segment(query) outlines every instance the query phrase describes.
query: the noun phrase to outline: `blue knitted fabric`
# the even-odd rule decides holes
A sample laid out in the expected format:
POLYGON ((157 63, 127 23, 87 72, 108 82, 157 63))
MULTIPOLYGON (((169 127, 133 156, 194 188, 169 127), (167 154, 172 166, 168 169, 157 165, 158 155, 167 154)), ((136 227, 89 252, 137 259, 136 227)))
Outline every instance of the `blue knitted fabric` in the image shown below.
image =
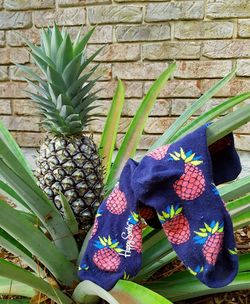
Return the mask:
POLYGON ((135 276, 139 272, 141 265, 142 241, 142 227, 139 212, 142 205, 155 211, 152 215, 161 226, 178 256, 193 275, 209 287, 221 287, 230 283, 238 272, 238 260, 231 219, 217 190, 216 185, 235 179, 241 171, 240 161, 234 146, 232 134, 215 143, 208 150, 206 132, 207 126, 205 125, 170 145, 161 147, 149 153, 138 163, 129 158, 122 172, 118 183, 107 199, 103 201, 98 210, 91 237, 79 268, 79 276, 81 280, 90 280, 109 291, 119 279, 128 279, 135 276))

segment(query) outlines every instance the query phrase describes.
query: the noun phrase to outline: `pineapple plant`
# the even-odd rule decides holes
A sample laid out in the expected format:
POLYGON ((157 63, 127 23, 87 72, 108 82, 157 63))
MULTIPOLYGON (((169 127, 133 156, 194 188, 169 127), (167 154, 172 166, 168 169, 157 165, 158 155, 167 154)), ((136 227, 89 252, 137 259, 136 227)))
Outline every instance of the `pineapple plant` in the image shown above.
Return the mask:
POLYGON ((188 241, 190 237, 190 228, 189 223, 186 217, 182 214, 182 210, 183 208, 178 205, 175 206, 173 205, 166 207, 166 211, 162 211, 161 215, 158 212, 158 216, 161 223, 164 231, 167 235, 170 242, 174 244, 180 244, 184 243, 188 241))
MULTIPOLYGON (((1 200, 0 224, 2 241, 0 245, 20 257, 23 265, 28 264, 29 268, 23 269, 20 265, 15 265, 10 261, 0 259, 1 295, 8 297, 8 303, 16 303, 16 296, 21 301, 34 303, 41 300, 48 302, 50 298, 57 304, 84 303, 89 301, 89 294, 98 296, 107 300, 107 292, 94 285, 90 285, 86 282, 78 282, 76 262, 79 255, 79 250, 76 245, 72 232, 70 222, 63 220, 59 212, 35 182, 30 167, 18 146, 5 128, 0 124, 0 141, 1 149, 0 170, 2 191, 8 189, 5 193, 9 198, 30 213, 25 213, 7 204, 1 200), (41 226, 37 227, 37 217, 39 221, 41 226), (5 181, 9 186, 9 192, 8 187, 4 187, 5 181), (27 219, 26 214, 34 220, 27 219), (45 277, 41 276, 42 272, 46 273, 45 277)), ((156 230, 148 231, 145 240, 143 273, 136 275, 136 283, 119 280, 113 290, 117 297, 121 290, 135 302, 139 299, 144 303, 171 303, 165 298, 169 298, 173 301, 179 301, 209 293, 212 291, 191 278, 185 271, 177 274, 177 279, 173 273, 167 280, 147 281, 158 269, 173 260, 173 250, 165 251, 165 235, 156 230), (183 291, 180 295, 180 285, 183 291)), ((153 85, 149 92, 145 97, 140 108, 140 115, 136 115, 122 144, 120 150, 120 158, 116 157, 113 166, 109 162, 105 169, 107 175, 112 177, 107 192, 111 191, 116 181, 115 177, 124 164, 128 155, 132 157, 140 139, 143 127, 148 115, 148 109, 152 107, 156 98, 176 65, 170 65, 153 85)), ((173 142, 186 132, 191 131, 194 125, 188 122, 188 118, 207 101, 226 83, 231 79, 235 72, 233 71, 203 95, 189 108, 183 114, 181 119, 176 119, 170 129, 158 139, 151 148, 152 150, 165 143, 173 142), (178 129, 179 134, 175 134, 178 129)), ((213 143, 219 138, 249 121, 249 105, 245 105, 215 121, 208 129, 208 143, 213 143)), ((240 256, 241 267, 236 280, 222 290, 236 290, 248 288, 250 279, 246 263, 248 256, 240 256)), ((240 195, 243 199, 249 184, 249 176, 223 187, 227 195, 234 199, 240 195), (244 184, 245 189, 241 190, 244 184)), ((249 218, 241 206, 245 204, 245 200, 240 204, 236 204, 230 210, 234 223, 235 230, 249 224, 249 218)), ((216 116, 227 111, 238 103, 249 98, 250 94, 246 93, 226 101, 213 109, 216 116)), ((208 117, 204 115, 197 118, 196 128, 201 122, 206 123, 214 117, 211 113, 208 117)), ((114 111, 109 120, 111 128, 114 128, 114 121, 117 117, 117 111, 114 111)), ((105 144, 111 149, 104 153, 113 155, 114 146, 106 139, 105 144)), ((113 298, 110 291, 108 303, 123 302, 113 298)), ((87 271, 89 265, 83 264, 81 268, 87 271)), ((118 93, 114 100, 119 100, 120 96, 118 93)), ((129 302, 126 297, 125 303, 129 302)), ((125 279, 129 274, 124 275, 125 279)))
POLYGON ((204 192, 205 188, 205 179, 203 174, 201 170, 197 166, 203 163, 199 156, 195 156, 191 149, 186 154, 182 148, 180 148, 180 152, 176 152, 170 153, 170 160, 176 161, 180 161, 180 160, 184 161, 185 166, 185 170, 181 177, 176 181, 174 182, 173 186, 176 193, 181 199, 186 200, 193 200, 197 198, 204 192))
POLYGON ((109 212, 116 215, 121 215, 127 208, 127 201, 125 195, 119 188, 119 184, 117 184, 110 195, 109 196, 106 203, 106 206, 109 212))
POLYGON ((132 232, 129 236, 128 240, 131 241, 131 244, 135 250, 139 253, 143 252, 142 251, 142 224, 140 221, 140 219, 139 214, 135 213, 136 212, 131 212, 131 214, 129 217, 128 222, 133 225, 132 232))
POLYGON ((46 137, 40 148, 36 161, 37 165, 36 175, 39 186, 48 196, 62 214, 63 210, 60 197, 60 192, 64 195, 70 204, 81 229, 83 236, 87 233, 93 223, 95 213, 103 197, 103 171, 97 149, 92 137, 84 134, 83 130, 93 118, 91 112, 95 107, 92 103, 97 100, 96 92, 91 92, 97 79, 89 80, 98 66, 96 65, 86 73, 86 69, 100 50, 87 59, 85 52, 86 45, 93 32, 93 29, 80 39, 80 31, 73 42, 68 33, 55 26, 42 31, 40 48, 26 41, 35 64, 43 74, 44 78, 42 79, 26 66, 19 67, 32 78, 26 81, 34 87, 38 93, 29 93, 30 97, 36 104, 43 118, 42 126, 48 131, 46 137))
POLYGON ((98 229, 99 224, 98 217, 102 216, 103 211, 99 209, 97 211, 95 218, 94 224, 92 230, 92 231, 90 235, 90 239, 95 236, 98 229))
POLYGON ((155 160, 159 160, 163 159, 166 155, 167 152, 170 145, 165 145, 160 147, 156 149, 155 149, 147 154, 149 156, 155 159, 155 160))
POLYGON ((215 265, 218 256, 221 250, 223 245, 224 227, 223 223, 215 222, 217 221, 212 221, 210 225, 204 223, 204 227, 200 228, 198 232, 194 231, 197 235, 194 237, 195 243, 204 245, 202 251, 205 258, 208 263, 212 265, 215 265))
POLYGON ((118 269, 120 265, 121 261, 121 259, 119 255, 120 252, 123 252, 123 249, 119 246, 119 242, 116 241, 111 239, 110 235, 109 234, 108 238, 103 237, 103 238, 99 237, 99 241, 95 241, 95 247, 99 249, 96 251, 93 257, 93 261, 98 268, 102 270, 112 272, 116 272, 118 269))

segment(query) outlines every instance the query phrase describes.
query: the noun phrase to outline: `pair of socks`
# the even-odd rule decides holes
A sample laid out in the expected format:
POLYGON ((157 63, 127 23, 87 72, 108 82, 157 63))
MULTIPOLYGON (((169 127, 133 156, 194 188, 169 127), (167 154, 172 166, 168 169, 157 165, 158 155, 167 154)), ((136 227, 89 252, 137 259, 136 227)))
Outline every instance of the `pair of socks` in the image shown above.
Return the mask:
POLYGON ((208 125, 204 125, 171 145, 163 146, 147 154, 139 163, 129 159, 123 169, 118 183, 108 198, 103 201, 98 210, 91 236, 86 250, 79 268, 79 276, 81 280, 90 280, 107 290, 111 289, 119 279, 128 279, 133 277, 139 272, 141 265, 142 243, 142 228, 141 217, 145 218, 146 222, 154 228, 162 228, 177 254, 192 274, 209 287, 221 287, 230 283, 238 272, 238 260, 231 219, 217 190, 216 185, 235 179, 241 171, 240 160, 234 147, 233 134, 229 135, 214 144, 208 150, 206 131, 208 125))

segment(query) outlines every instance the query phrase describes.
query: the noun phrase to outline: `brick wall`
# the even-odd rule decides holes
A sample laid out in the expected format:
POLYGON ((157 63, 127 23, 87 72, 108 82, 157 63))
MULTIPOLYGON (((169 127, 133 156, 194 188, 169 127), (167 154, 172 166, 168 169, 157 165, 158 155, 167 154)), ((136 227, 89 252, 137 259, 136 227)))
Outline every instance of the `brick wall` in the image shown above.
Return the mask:
MULTIPOLYGON (((30 64, 30 57, 19 34, 23 35, 36 44, 39 40, 39 29, 43 26, 52 25, 54 21, 68 29, 74 36, 82 24, 85 32, 92 25, 98 24, 88 49, 89 55, 102 45, 106 46, 96 60, 102 64, 96 74, 104 74, 96 86, 104 90, 100 93, 103 116, 107 113, 116 84, 116 77, 121 78, 125 83, 127 100, 124 109, 117 146, 119 146, 122 137, 143 96, 152 82, 174 58, 178 67, 173 78, 162 91, 159 99, 150 116, 139 149, 145 149, 173 122, 178 115, 218 79, 226 75, 234 66, 238 67, 237 76, 212 99, 210 104, 215 105, 233 95, 250 90, 250 2, 245 0, 184 0, 168 1, 154 0, 148 1, 134 0, 0 0, 0 117, 11 131, 19 143, 29 155, 38 146, 43 134, 40 129, 40 120, 32 103, 27 99, 24 90, 28 87, 22 80, 22 73, 13 63, 30 64)), ((236 143, 246 167, 250 167, 249 155, 250 147, 250 123, 236 131, 236 143)), ((104 116, 87 128, 86 132, 94 132, 98 142, 105 118, 104 116)))

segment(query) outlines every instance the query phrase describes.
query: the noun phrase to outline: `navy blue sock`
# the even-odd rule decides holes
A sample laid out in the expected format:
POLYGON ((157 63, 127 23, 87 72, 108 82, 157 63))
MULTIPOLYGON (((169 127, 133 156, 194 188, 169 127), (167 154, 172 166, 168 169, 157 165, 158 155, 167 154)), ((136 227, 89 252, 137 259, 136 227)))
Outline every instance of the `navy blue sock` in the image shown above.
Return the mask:
POLYGON ((231 140, 229 146, 213 153, 221 155, 219 163, 212 163, 213 160, 207 146, 206 132, 207 126, 203 126, 175 143, 168 147, 165 154, 159 157, 157 150, 144 157, 133 173, 133 190, 139 200, 147 206, 153 207, 157 212, 163 228, 176 253, 190 271, 209 287, 222 287, 231 282, 237 273, 238 267, 238 260, 236 252, 232 223, 230 217, 216 188, 215 183, 231 180, 237 176, 241 169, 239 159, 231 140), (230 163, 226 163, 230 159, 230 163))
POLYGON ((137 164, 134 160, 129 160, 125 166, 120 177, 120 181, 106 200, 103 201, 99 208, 96 216, 94 225, 87 248, 79 268, 79 276, 81 280, 90 280, 108 290, 112 288, 119 279, 128 279, 135 276, 139 272, 141 265, 142 239, 142 228, 138 208, 138 203, 133 192, 131 183, 132 181, 131 176, 137 164))
POLYGON ((103 201, 98 210, 90 240, 80 266, 79 275, 82 280, 91 280, 107 290, 111 289, 119 279, 127 279, 136 275, 140 271, 141 260, 142 227, 139 213, 153 226, 161 224, 176 253, 190 271, 193 274, 209 287, 222 287, 231 282, 237 273, 238 263, 231 219, 217 190, 215 185, 231 180, 237 177, 241 169, 239 158, 233 144, 233 136, 229 135, 208 150, 206 138, 206 132, 207 126, 203 126, 172 145, 161 147, 151 152, 143 158, 139 164, 131 159, 126 164, 120 177, 119 182, 107 199, 103 201))

